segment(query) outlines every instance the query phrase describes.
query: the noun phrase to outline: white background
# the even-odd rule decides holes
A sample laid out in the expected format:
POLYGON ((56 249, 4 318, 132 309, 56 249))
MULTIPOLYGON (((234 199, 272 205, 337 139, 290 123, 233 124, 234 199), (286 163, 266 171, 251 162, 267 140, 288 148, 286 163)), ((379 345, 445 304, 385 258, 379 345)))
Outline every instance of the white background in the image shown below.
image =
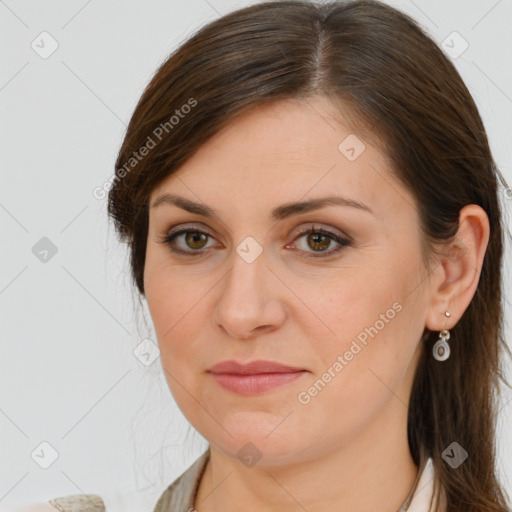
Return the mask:
MULTIPOLYGON (((32 1, 0 0, 1 69, 0 74, 0 224, 1 228, 0 301, 0 510, 68 494, 97 493, 104 497, 108 510, 152 510, 160 493, 200 455, 207 445, 178 411, 161 371, 159 359, 147 367, 132 354, 144 338, 155 339, 149 322, 143 323, 131 293, 125 248, 116 242, 113 226, 107 226, 106 201, 93 198, 92 190, 110 178, 127 122, 147 81, 176 45, 203 24, 251 1, 205 0, 135 2, 115 0, 32 1), (48 469, 42 469, 30 456, 43 440, 51 444, 60 456, 48 469), (58 42, 57 50, 44 60, 30 46, 44 30, 58 42), (49 237, 58 252, 44 264, 31 251, 41 237, 49 237)), ((482 114, 496 161, 506 181, 512 185, 512 30, 512 2, 508 0, 406 0, 388 2, 415 17, 439 43, 456 30, 470 46, 455 62, 482 114)), ((510 493, 512 481, 512 394, 506 393, 499 416, 499 470, 510 493)), ((512 199, 506 199, 508 228, 512 199)), ((510 291, 505 312, 510 317, 510 291)), ((512 282, 507 268, 507 291, 512 282)))

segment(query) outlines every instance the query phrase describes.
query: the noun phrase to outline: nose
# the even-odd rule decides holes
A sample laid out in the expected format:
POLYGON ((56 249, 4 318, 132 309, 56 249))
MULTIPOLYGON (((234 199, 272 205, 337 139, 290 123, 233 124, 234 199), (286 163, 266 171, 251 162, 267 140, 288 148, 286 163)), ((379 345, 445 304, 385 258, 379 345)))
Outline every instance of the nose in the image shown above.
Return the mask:
POLYGON ((219 297, 216 304, 214 315, 214 320, 217 326, 233 338, 247 340, 279 328, 286 319, 286 310, 283 299, 286 289, 268 266, 265 250, 256 259, 250 263, 244 260, 237 252, 233 253, 233 265, 219 285, 219 297))

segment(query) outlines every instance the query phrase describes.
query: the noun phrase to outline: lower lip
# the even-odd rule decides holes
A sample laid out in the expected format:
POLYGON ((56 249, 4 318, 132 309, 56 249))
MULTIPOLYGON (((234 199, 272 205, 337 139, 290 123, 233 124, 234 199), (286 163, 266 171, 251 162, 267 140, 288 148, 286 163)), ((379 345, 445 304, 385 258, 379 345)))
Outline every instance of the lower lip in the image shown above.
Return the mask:
POLYGON ((244 395, 254 395, 262 393, 278 387, 295 380, 305 373, 305 371, 300 371, 296 372, 256 374, 249 375, 231 374, 224 373, 220 374, 211 374, 216 381, 224 388, 233 392, 244 395))

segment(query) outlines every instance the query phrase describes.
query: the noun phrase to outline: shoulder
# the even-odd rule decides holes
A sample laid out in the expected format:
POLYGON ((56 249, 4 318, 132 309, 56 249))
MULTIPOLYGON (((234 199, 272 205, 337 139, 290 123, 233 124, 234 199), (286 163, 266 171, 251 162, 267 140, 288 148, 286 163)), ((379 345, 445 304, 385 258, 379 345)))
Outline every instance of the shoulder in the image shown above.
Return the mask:
POLYGON ((102 498, 98 495, 91 494, 87 495, 83 494, 77 495, 69 495, 51 499, 46 502, 33 503, 10 511, 8 512, 93 512, 106 512, 105 505, 102 498))

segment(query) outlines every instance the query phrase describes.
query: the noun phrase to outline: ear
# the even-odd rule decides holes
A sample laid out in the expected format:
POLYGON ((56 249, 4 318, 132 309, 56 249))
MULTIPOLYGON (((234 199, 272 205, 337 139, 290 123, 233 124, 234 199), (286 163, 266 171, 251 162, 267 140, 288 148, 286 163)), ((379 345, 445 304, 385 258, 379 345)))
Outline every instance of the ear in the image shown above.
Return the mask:
POLYGON ((489 239, 490 229, 488 218, 484 210, 479 205, 471 204, 461 208, 459 216, 459 227, 452 243, 446 246, 442 246, 442 253, 433 272, 432 284, 430 301, 425 322, 426 327, 432 331, 439 331, 452 328, 457 324, 475 294, 479 280, 483 262, 489 239), (445 315, 446 311, 450 312, 450 318, 445 315))

